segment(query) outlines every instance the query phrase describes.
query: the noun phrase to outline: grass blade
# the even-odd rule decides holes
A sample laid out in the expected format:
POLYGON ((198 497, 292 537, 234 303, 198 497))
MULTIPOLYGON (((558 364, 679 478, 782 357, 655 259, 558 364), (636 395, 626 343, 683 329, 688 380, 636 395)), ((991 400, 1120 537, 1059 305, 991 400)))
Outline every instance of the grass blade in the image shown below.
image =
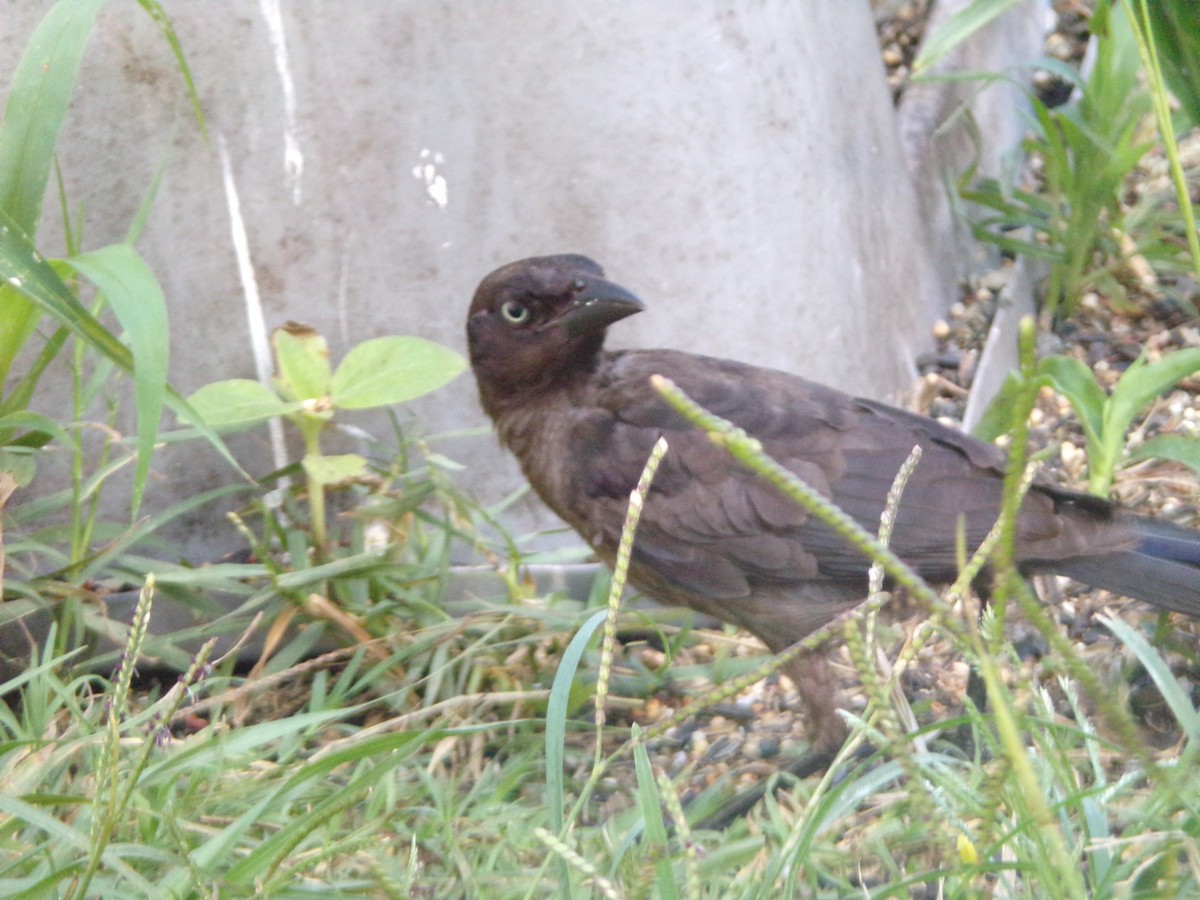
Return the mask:
POLYGON ((137 462, 131 504, 131 515, 136 517, 148 475, 152 452, 158 432, 165 397, 168 371, 169 337, 166 303, 162 290, 149 267, 133 247, 126 244, 116 244, 70 259, 68 263, 97 286, 112 309, 127 335, 132 352, 137 426, 137 462))
MULTIPOLYGON (((592 614, 576 633, 564 653, 555 675, 547 707, 545 739, 547 788, 546 795, 551 835, 562 834, 565 816, 564 751, 567 719, 571 704, 571 691, 580 661, 594 633, 608 617, 608 609, 601 609, 592 614)), ((564 862, 564 890, 569 893, 569 883, 564 862)))
POLYGON ((1200 715, 1158 651, 1153 648, 1141 633, 1119 618, 1100 616, 1099 620, 1123 643, 1131 650, 1145 668, 1159 690, 1190 742, 1200 742, 1200 715))
POLYGON ((31 234, 36 232, 57 138, 68 109, 84 47, 96 16, 108 0, 76 0, 54 5, 34 33, 14 74, 0 130, 0 208, 24 231, 31 234))
MULTIPOLYGON (((0 211, 24 232, 30 234, 36 232, 58 135, 67 112, 80 59, 94 20, 106 0, 84 0, 53 5, 31 38, 13 76, 0 125, 0 211)), ((7 326, 0 330, 0 384, 4 381, 15 358, 33 332, 39 317, 38 308, 16 290, 0 287, 0 318, 7 326)), ((0 271, 0 280, 7 280, 12 273, 0 271)))
POLYGON ((1006 10, 1019 4, 1022 0, 976 0, 958 11, 931 35, 927 37, 913 66, 914 75, 918 77, 928 72, 939 60, 953 49, 1006 10))

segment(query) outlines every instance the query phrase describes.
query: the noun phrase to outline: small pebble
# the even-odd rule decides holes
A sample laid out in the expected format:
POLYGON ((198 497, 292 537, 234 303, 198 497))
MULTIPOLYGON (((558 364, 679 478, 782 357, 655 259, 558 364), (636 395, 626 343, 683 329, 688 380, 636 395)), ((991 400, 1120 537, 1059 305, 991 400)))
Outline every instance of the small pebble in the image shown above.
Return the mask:
POLYGON ((1045 48, 1047 53, 1057 59, 1065 61, 1071 59, 1074 53, 1071 41, 1061 34, 1057 32, 1053 32, 1047 36, 1045 43, 1045 48))
POLYGON ((661 669, 666 664, 666 654, 654 648, 645 647, 639 653, 639 658, 643 665, 650 669, 655 670, 661 669))

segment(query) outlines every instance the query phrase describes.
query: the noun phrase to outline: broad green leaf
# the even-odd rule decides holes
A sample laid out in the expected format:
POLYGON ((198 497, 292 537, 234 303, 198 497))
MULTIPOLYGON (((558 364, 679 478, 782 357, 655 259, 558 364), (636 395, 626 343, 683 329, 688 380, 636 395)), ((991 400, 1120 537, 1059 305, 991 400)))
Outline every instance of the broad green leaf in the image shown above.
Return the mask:
POLYGON ((234 379, 213 383, 200 388, 187 399, 193 410, 213 429, 244 429, 258 424, 275 416, 284 415, 300 409, 302 403, 284 401, 260 383, 249 379, 234 379))
POLYGON ((122 325, 133 355, 138 458, 133 490, 132 513, 136 515, 145 486, 165 398, 168 378, 169 332, 165 297, 151 270, 133 247, 126 244, 117 244, 66 260, 70 265, 96 285, 122 325))
POLYGON ((1049 356, 1039 362, 1039 370, 1050 377, 1056 390, 1065 396, 1074 408, 1090 442, 1099 440, 1102 433, 1107 396, 1095 381, 1095 376, 1089 367, 1079 360, 1072 357, 1060 356, 1049 356))
POLYGON ((1105 418, 1105 427, 1119 429, 1122 436, 1139 412, 1165 391, 1175 385, 1184 378, 1200 370, 1200 348, 1189 348, 1168 353, 1156 362, 1147 364, 1140 359, 1125 372, 1114 386, 1105 418))
POLYGON ((342 455, 306 455, 301 462, 305 470, 312 480, 323 486, 343 484, 365 476, 368 470, 366 459, 357 454, 344 454, 342 455))
POLYGON ((26 411, 17 411, 0 417, 0 472, 6 471, 12 473, 20 487, 28 486, 32 482, 36 472, 37 451, 54 438, 66 444, 70 439, 63 427, 49 417, 26 411), (18 437, 16 432, 25 432, 18 437))
POLYGON ((0 473, 8 473, 12 475, 18 487, 24 487, 32 483, 36 470, 36 461, 31 452, 15 452, 0 446, 0 473))
POLYGON ((1130 452, 1128 458, 1132 462, 1149 459, 1162 459, 1180 463, 1187 466, 1200 476, 1200 437, 1172 434, 1158 436, 1145 442, 1130 452))
POLYGON ((463 371, 466 363, 460 355, 438 344, 417 337, 391 336, 365 341, 349 351, 334 373, 331 393, 335 407, 347 409, 363 409, 405 402, 430 392, 447 383, 463 371))
POLYGON ((1042 359, 1038 368, 1048 374, 1056 390, 1067 398, 1076 412, 1086 437, 1086 449, 1088 465, 1089 491, 1099 496, 1108 496, 1116 466, 1119 461, 1124 439, 1123 431, 1115 433, 1108 427, 1109 399, 1097 383, 1091 368, 1073 357, 1053 356, 1042 359))
POLYGON ((127 371, 132 371, 132 358, 129 352, 78 300, 51 263, 42 257, 24 230, 0 209, 0 308, 0 320, 6 324, 0 331, 0 379, 8 374, 8 369, 30 336, 41 314, 48 314, 98 351, 111 358, 127 371))
POLYGON ((328 346, 323 336, 307 326, 289 322, 288 326, 274 329, 271 338, 278 371, 275 382, 281 396, 288 400, 300 400, 319 399, 326 397, 330 393, 331 372, 328 346))

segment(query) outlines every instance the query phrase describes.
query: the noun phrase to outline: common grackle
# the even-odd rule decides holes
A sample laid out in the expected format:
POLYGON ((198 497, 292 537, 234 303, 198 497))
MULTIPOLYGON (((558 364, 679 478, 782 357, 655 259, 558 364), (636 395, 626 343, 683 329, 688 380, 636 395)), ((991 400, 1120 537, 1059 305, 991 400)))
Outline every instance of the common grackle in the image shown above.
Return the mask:
MULTIPOLYGON (((581 255, 561 255, 515 261, 487 275, 476 291, 466 323, 470 355, 483 407, 539 496, 611 565, 631 493, 655 441, 664 434, 669 445, 642 514, 629 575, 634 586, 658 601, 687 606, 748 629, 776 653, 865 599, 869 562, 839 536, 736 462, 673 411, 648 383, 652 374, 667 376, 695 401, 759 439, 766 452, 874 533, 893 479, 915 444, 924 452, 903 494, 889 546, 932 584, 956 578, 956 539, 961 522, 969 551, 977 547, 995 523, 1001 502, 1004 456, 999 449, 922 416, 835 390, 784 372, 672 350, 605 351, 602 347, 607 326, 645 308, 635 295, 606 279, 600 266, 581 255)), ((1200 616, 1200 532, 1129 513, 1106 500, 1037 482, 1024 500, 1016 524, 1016 557, 1023 573, 1053 572, 1177 612, 1200 616)), ((841 745, 846 733, 833 680, 822 654, 801 655, 788 669, 800 692, 815 749, 827 753, 841 745)))

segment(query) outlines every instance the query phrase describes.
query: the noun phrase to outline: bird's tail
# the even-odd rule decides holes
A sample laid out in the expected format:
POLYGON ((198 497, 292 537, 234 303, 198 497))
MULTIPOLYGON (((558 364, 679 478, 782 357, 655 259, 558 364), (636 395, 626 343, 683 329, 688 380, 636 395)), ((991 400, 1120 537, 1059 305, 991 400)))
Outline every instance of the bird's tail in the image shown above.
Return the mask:
POLYGON ((1086 584, 1147 602, 1164 609, 1200 617, 1200 532, 1155 519, 1130 517, 1125 523, 1132 531, 1137 542, 1134 548, 1099 556, 1074 558, 1055 564, 1054 571, 1086 584))

